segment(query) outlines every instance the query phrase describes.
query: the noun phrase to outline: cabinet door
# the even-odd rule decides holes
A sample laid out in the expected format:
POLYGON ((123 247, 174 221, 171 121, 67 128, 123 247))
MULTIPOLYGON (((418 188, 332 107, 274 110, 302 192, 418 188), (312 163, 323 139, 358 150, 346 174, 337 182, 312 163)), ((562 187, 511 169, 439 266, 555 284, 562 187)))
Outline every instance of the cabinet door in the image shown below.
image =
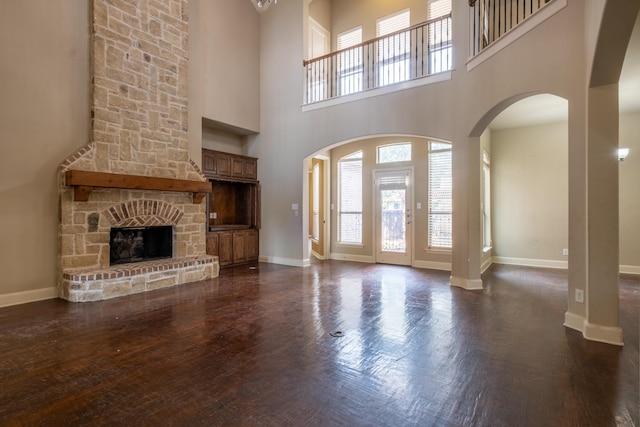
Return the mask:
POLYGON ((233 233, 229 232, 219 232, 218 235, 218 253, 220 267, 221 266, 229 265, 233 263, 233 233))
POLYGON ((233 233, 233 263, 243 263, 247 261, 247 231, 237 231, 233 233))
POLYGON ((218 246, 219 234, 217 233, 213 233, 209 232, 208 234, 207 232, 206 243, 206 253, 209 255, 218 256, 218 246))
POLYGON ((237 177, 244 177, 244 160, 241 158, 232 158, 231 160, 232 164, 231 169, 232 167, 232 176, 237 177))
POLYGON ((216 175, 216 159, 215 154, 205 150, 203 150, 202 156, 203 156, 202 160, 203 166, 203 173, 207 174, 211 174, 216 175))
POLYGON ((257 179, 257 160, 255 159, 245 159, 243 163, 243 176, 248 179, 253 179, 253 180, 257 179))
POLYGON ((216 154, 215 158, 216 160, 216 171, 217 175, 226 176, 232 176, 232 167, 231 163, 232 159, 231 156, 224 155, 220 154, 216 154))
POLYGON ((257 230, 247 230, 247 261, 254 261, 258 259, 259 251, 259 235, 257 230))

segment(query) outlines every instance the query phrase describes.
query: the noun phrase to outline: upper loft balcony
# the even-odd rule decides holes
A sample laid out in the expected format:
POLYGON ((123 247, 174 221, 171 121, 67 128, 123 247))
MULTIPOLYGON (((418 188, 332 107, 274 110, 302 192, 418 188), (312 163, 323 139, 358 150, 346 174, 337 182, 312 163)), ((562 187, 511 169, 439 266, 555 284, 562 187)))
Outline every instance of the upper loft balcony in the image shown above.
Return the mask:
MULTIPOLYGON (((336 50, 303 62, 305 77, 304 106, 308 108, 318 107, 434 82, 450 78, 453 62, 453 23, 451 11, 451 0, 429 0, 428 15, 437 17, 409 27, 409 9, 378 19, 376 24, 378 37, 361 42, 362 26, 336 35, 336 50)), ((468 19, 470 36, 468 70, 492 54, 485 54, 504 41, 518 37, 547 15, 555 13, 559 8, 547 7, 553 4, 566 4, 566 0, 469 0, 468 19)))

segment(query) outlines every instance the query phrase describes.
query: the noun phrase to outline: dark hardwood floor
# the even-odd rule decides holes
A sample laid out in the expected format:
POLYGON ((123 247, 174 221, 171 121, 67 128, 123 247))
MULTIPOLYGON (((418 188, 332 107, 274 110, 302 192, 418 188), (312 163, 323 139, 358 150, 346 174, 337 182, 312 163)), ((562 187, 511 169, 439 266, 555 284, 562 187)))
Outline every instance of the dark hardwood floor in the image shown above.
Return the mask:
POLYGON ((325 261, 304 269, 265 264, 224 269, 217 279, 102 302, 81 304, 52 300, 0 309, 0 426, 150 425, 211 426, 639 426, 639 384, 638 346, 640 278, 629 275, 620 279, 621 315, 625 344, 623 348, 583 340, 581 334, 562 326, 566 305, 566 275, 564 271, 494 266, 484 275, 484 291, 466 291, 448 286, 449 273, 395 266, 325 261))

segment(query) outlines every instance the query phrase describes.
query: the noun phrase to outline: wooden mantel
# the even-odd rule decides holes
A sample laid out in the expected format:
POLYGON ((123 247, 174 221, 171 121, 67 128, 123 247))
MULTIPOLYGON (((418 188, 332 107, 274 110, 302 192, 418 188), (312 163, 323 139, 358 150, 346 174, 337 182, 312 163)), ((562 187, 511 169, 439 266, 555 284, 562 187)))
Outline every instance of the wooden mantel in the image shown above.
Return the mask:
POLYGON ((97 172, 78 170, 69 170, 65 172, 66 185, 74 187, 74 201, 88 201, 89 196, 93 188, 131 189, 182 192, 189 192, 193 193, 193 204, 199 204, 207 193, 212 193, 212 187, 211 182, 205 181, 198 181, 131 175, 97 172))

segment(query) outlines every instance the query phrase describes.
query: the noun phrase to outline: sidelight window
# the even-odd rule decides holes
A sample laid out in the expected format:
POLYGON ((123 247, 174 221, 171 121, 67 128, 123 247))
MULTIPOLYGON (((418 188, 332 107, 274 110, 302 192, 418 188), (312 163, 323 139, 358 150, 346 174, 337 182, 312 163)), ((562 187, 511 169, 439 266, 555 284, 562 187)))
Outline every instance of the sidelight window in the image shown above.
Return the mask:
POLYGON ((362 162, 363 154, 361 150, 350 155, 344 157, 338 161, 338 242, 344 244, 362 244, 362 162))
POLYGON ((435 141, 429 141, 428 168, 428 245, 430 249, 452 249, 452 149, 450 143, 435 141))

